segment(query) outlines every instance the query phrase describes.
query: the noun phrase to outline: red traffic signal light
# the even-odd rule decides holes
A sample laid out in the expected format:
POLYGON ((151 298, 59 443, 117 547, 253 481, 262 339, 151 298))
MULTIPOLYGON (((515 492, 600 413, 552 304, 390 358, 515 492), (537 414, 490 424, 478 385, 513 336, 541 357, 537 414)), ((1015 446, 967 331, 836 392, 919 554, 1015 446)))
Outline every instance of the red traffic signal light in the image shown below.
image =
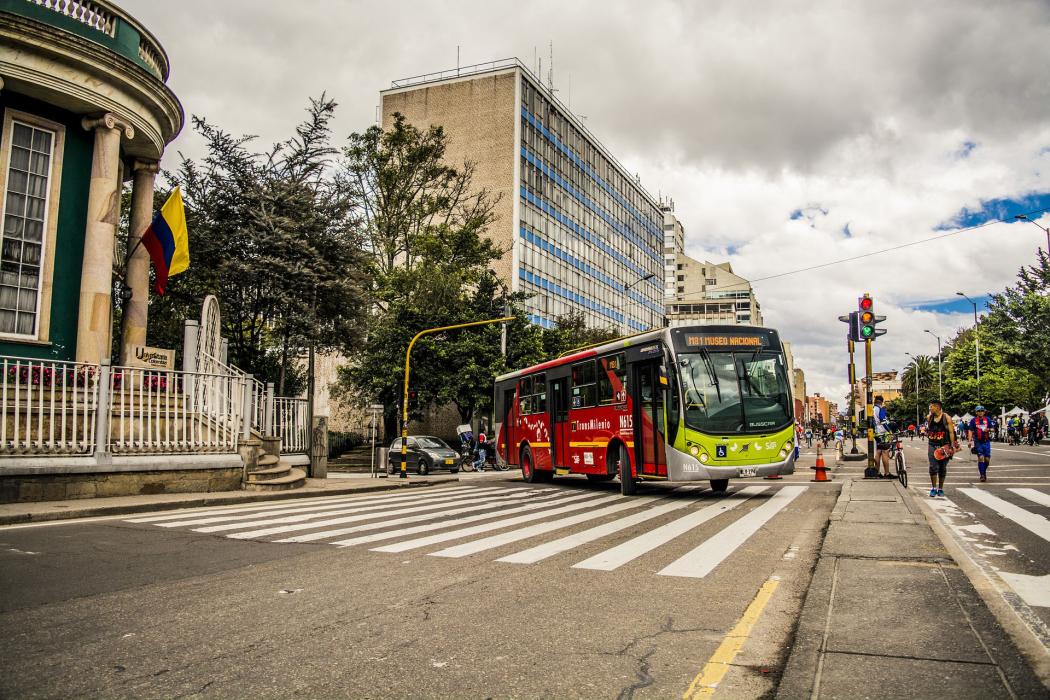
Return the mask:
POLYGON ((859 309, 862 311, 869 312, 873 309, 873 300, 868 296, 866 295, 858 300, 859 309))

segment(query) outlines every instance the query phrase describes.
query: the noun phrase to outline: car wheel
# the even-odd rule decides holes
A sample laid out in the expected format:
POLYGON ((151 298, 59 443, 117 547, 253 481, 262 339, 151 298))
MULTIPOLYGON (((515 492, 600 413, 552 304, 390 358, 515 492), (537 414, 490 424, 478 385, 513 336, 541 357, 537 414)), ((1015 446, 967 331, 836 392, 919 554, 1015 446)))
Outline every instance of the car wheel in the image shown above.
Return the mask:
POLYGON ((418 464, 417 469, 417 474, 422 476, 428 474, 431 468, 430 460, 426 458, 421 458, 418 464))
POLYGON ((625 447, 621 444, 616 452, 617 472, 619 474, 621 494, 626 496, 635 495, 637 492, 637 483, 633 478, 629 456, 625 447))
POLYGON ((459 467, 450 467, 448 471, 452 474, 456 474, 460 471, 459 467))
POLYGON ((726 492, 729 483, 729 479, 714 479, 710 481, 711 487, 713 492, 718 493, 722 493, 726 492))

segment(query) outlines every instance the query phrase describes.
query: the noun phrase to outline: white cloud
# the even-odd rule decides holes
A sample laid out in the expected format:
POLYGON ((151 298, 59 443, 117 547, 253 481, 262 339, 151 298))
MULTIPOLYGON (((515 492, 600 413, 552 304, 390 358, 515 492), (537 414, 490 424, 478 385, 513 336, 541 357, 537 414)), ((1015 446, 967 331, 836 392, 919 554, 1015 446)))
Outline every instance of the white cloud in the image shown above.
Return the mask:
MULTIPOLYGON (((926 238, 966 207, 979 209, 981 201, 1050 191, 1050 126, 1044 117, 1050 100, 1050 5, 1039 0, 989 3, 973 0, 855 2, 599 1, 336 2, 332 1, 269 2, 185 0, 177 8, 144 0, 124 0, 123 5, 157 34, 172 59, 171 85, 189 113, 204 115, 232 132, 259 134, 264 143, 285 137, 310 97, 326 90, 342 105, 336 127, 339 137, 372 124, 379 91, 393 79, 452 67, 459 44, 463 65, 517 55, 530 64, 536 46, 547 68, 547 41, 554 41, 556 85, 604 142, 650 190, 674 197, 693 256, 731 260, 736 271, 753 279, 926 238), (810 205, 826 211, 792 222, 790 212, 810 205)), ((935 341, 921 331, 928 327, 947 339, 970 317, 909 309, 915 302, 953 298, 956 290, 977 296, 1003 288, 1045 239, 1029 224, 1000 224, 857 262, 755 283, 767 322, 792 341, 810 389, 839 399, 846 391, 843 326, 835 317, 853 308, 858 292, 870 291, 888 318, 889 333, 876 343, 876 369, 900 369, 907 352, 935 353, 935 341)), ((187 129, 173 146, 198 156, 200 144, 187 129)))

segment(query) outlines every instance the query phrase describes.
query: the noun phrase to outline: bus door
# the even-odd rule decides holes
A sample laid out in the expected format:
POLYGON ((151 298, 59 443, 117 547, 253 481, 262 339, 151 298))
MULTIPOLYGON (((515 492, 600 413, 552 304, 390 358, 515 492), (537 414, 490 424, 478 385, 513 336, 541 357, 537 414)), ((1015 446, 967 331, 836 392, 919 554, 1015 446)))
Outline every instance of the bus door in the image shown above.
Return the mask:
POLYGON ((634 363, 634 376, 631 385, 635 441, 634 450, 637 472, 642 474, 666 476, 665 425, 665 389, 660 380, 660 360, 634 363))
POLYGON ((515 404, 516 384, 511 384, 510 389, 502 388, 503 400, 502 407, 503 413, 501 417, 502 423, 502 434, 498 436, 501 441, 498 448, 508 464, 517 465, 518 461, 517 446, 517 422, 518 410, 515 404))
POLYGON ((554 467, 567 467, 570 463, 569 448, 570 426, 568 417, 569 409, 569 381, 568 377, 549 380, 550 400, 549 404, 551 427, 551 453, 554 467))

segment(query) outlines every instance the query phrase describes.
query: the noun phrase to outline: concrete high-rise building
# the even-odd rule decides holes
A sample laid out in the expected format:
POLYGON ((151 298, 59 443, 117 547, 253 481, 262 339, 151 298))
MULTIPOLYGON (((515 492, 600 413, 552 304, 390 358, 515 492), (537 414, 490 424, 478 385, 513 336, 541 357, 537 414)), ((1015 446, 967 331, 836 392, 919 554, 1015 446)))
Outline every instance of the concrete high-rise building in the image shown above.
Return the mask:
POLYGON ((761 310, 750 283, 745 279, 733 273, 730 263, 702 262, 680 253, 676 260, 674 300, 667 300, 667 317, 669 326, 721 324, 763 325, 761 310))
POLYGON ((467 160, 475 164, 474 186, 487 188, 501 197, 488 235, 507 252, 494 269, 512 290, 535 293, 524 303, 531 322, 551 328, 559 317, 575 311, 583 314, 589 327, 611 326, 638 331, 660 326, 664 318, 665 214, 660 204, 563 103, 555 97, 551 89, 516 58, 491 63, 395 81, 381 93, 383 128, 390 128, 397 112, 418 128, 442 126, 448 136, 447 162, 458 165, 467 160))
POLYGON ((806 415, 806 387, 804 371, 800 368, 793 368, 791 376, 793 397, 796 419, 801 421, 805 419, 806 415))
POLYGON ((684 229, 674 212, 674 201, 670 199, 662 204, 662 208, 664 215, 663 229, 664 233, 663 256, 664 262, 664 297, 666 301, 675 298, 676 288, 676 265, 678 256, 684 254, 684 229))

